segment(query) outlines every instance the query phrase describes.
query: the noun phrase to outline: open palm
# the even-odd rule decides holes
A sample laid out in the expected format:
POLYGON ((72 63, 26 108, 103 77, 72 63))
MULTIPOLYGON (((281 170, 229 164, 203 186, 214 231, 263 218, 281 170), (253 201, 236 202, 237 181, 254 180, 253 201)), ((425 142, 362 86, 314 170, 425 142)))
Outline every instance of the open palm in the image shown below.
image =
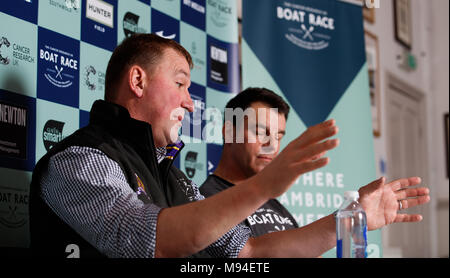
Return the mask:
POLYGON ((399 208, 400 207, 399 202, 402 202, 402 209, 406 209, 411 207, 429 202, 429 189, 424 187, 416 188, 411 187, 421 183, 421 179, 418 177, 414 177, 395 180, 389 183, 385 183, 385 178, 383 177, 359 189, 359 193, 360 197, 359 201, 366 212, 367 220, 368 230, 375 230, 392 223, 403 222, 417 222, 422 220, 422 216, 419 214, 410 214, 400 213, 399 208))

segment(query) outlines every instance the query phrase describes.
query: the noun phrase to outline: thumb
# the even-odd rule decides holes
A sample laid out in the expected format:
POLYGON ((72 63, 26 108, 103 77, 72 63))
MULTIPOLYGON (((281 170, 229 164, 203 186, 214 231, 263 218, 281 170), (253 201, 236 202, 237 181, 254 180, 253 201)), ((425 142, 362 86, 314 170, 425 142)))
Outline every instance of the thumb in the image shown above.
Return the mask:
POLYGON ((385 185, 386 178, 383 176, 379 178, 380 179, 375 180, 369 184, 373 186, 376 188, 377 188, 383 185, 384 183, 385 185))

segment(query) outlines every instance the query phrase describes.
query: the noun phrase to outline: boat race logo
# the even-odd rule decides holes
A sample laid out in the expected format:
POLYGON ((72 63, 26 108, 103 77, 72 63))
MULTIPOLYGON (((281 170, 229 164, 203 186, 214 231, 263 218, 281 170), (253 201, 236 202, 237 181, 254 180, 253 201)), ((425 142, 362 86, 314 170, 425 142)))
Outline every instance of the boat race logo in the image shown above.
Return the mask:
POLYGON ((52 66, 47 66, 47 72, 43 74, 47 80, 53 85, 60 88, 65 88, 69 87, 73 84, 74 76, 69 73, 65 69, 69 68, 77 71, 78 61, 72 58, 70 54, 51 47, 46 45, 44 49, 40 49, 40 59, 49 62, 52 66), (67 56, 63 55, 66 54, 67 56))
POLYGON ((276 6, 276 15, 277 19, 286 22, 285 38, 293 44, 303 49, 316 51, 326 49, 329 45, 331 38, 336 26, 334 18, 330 17, 327 11, 292 3, 285 1, 282 6, 276 6))
POLYGON ((229 2, 228 0, 207 0, 208 10, 208 14, 210 14, 210 19, 213 23, 215 25, 220 28, 223 28, 227 26, 231 21, 233 19, 232 14, 232 7, 229 2))
POLYGON ((15 229, 19 228, 25 225, 28 221, 28 208, 29 196, 24 192, 10 188, 0 188, 0 224, 8 228, 15 229))
POLYGON ((61 88, 65 88, 70 87, 74 83, 76 71, 78 70, 78 60, 73 54, 53 46, 45 44, 42 48, 39 49, 39 59, 45 63, 46 67, 45 71, 44 76, 49 83, 56 87, 61 88))

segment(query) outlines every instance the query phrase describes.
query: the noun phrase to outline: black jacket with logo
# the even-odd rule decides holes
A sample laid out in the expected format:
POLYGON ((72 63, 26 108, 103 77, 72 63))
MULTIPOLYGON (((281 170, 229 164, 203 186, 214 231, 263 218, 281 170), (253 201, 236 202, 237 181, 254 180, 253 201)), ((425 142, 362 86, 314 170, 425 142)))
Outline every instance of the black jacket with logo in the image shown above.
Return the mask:
POLYGON ((72 146, 80 146, 98 149, 120 165, 129 185, 134 191, 138 191, 139 186, 143 186, 146 194, 140 194, 139 198, 145 203, 153 203, 162 208, 188 203, 193 197, 192 183, 181 171, 172 165, 173 160, 165 159, 158 165, 151 127, 148 123, 136 120, 130 117, 128 110, 121 106, 100 100, 94 103, 91 111, 89 125, 80 129, 56 145, 39 161, 34 169, 30 191, 30 207, 29 211, 30 219, 31 247, 33 255, 54 257, 67 256, 66 249, 67 245, 72 244, 78 245, 83 257, 102 257, 103 255, 56 215, 44 201, 41 197, 41 188, 40 181, 48 166, 49 160, 52 156, 72 146))

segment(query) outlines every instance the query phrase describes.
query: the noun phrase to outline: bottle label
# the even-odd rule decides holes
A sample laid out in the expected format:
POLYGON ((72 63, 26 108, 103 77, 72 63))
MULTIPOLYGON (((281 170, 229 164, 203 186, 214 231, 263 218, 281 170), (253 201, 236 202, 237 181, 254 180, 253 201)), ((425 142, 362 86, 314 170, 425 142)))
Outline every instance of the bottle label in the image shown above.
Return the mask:
POLYGON ((342 258, 342 240, 337 240, 337 247, 336 245, 337 251, 337 258, 342 258))
POLYGON ((364 258, 367 258, 367 248, 368 244, 367 235, 367 224, 364 228, 364 232, 363 233, 365 245, 364 250, 365 248, 364 254, 364 258))

